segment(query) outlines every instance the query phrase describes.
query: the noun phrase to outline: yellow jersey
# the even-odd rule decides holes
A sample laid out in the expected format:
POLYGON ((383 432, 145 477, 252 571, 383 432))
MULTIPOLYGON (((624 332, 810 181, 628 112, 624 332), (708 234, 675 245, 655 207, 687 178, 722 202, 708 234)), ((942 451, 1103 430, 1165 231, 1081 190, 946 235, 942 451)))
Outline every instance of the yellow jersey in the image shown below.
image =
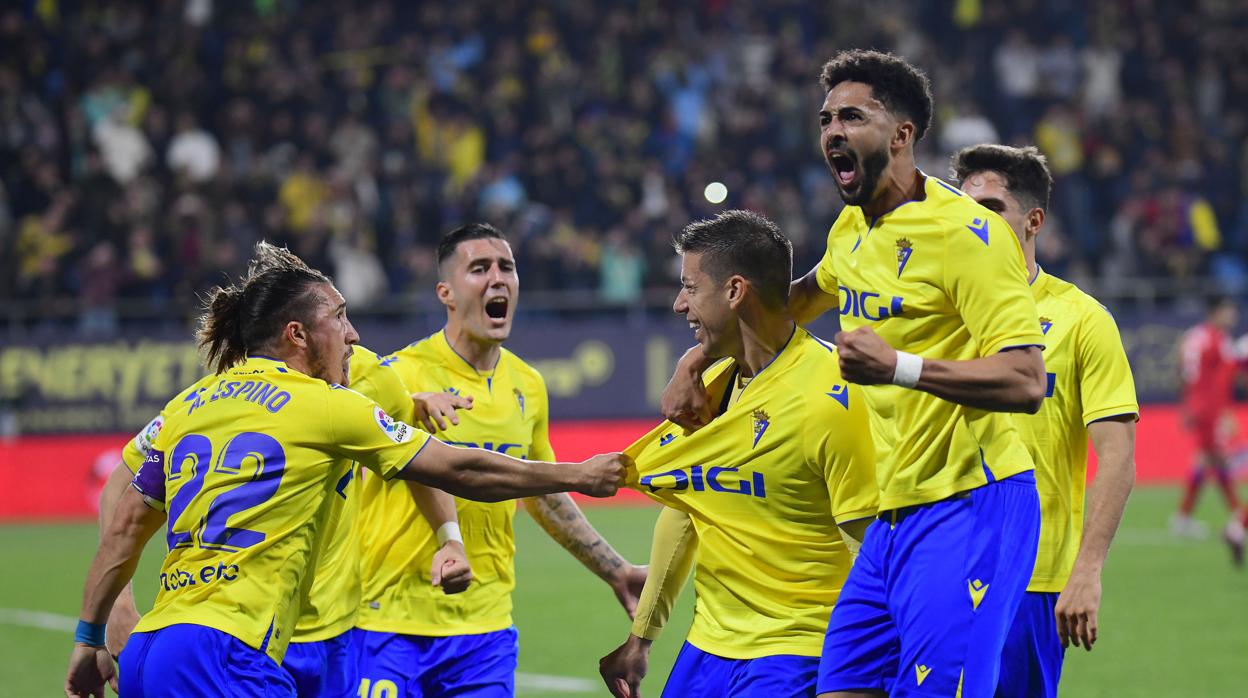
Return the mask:
MULTIPOLYGON (((307 597, 303 599, 292 642, 317 642, 335 637, 353 628, 361 590, 359 575, 359 547, 356 537, 355 523, 360 499, 360 469, 357 463, 343 461, 334 475, 339 479, 334 489, 337 497, 330 500, 324 528, 313 551, 314 568, 307 597)), ((377 403, 392 418, 410 424, 413 416, 412 403, 397 374, 382 364, 379 356, 367 349, 356 345, 350 360, 350 388, 377 403)), ((210 374, 174 398, 123 450, 123 461, 132 472, 137 473, 165 419, 188 394, 216 381, 218 377, 210 374)))
POLYGON ((356 392, 300 373, 274 359, 252 356, 239 365, 203 381, 168 406, 133 485, 154 506, 166 506, 168 553, 162 565, 157 596, 152 610, 142 617, 135 631, 149 631, 184 622, 216 628, 281 662, 309 592, 312 564, 352 459, 386 478, 395 476, 419 451, 431 437, 393 419, 369 399, 356 392))
MULTIPOLYGON (((937 178, 925 177, 924 199, 908 202, 869 222, 859 207, 845 207, 829 233, 826 253, 817 269, 817 282, 826 293, 839 296, 841 329, 849 331, 868 325, 893 347, 928 359, 965 360, 988 356, 1007 348, 1044 344, 1020 246, 1010 227, 997 215, 937 178)), ((959 405, 921 391, 885 385, 863 387, 876 448, 881 511, 932 502, 1032 469, 1033 464, 1010 415, 959 405)))
MULTIPOLYGON (((459 523, 474 579, 467 591, 450 596, 430 583, 431 560, 438 547, 434 530, 419 512, 405 484, 385 482, 370 474, 363 477, 363 501, 359 523, 361 531, 363 596, 356 627, 373 631, 426 636, 450 636, 490 632, 511 627, 512 593, 515 586, 513 522, 516 502, 483 503, 456 499, 459 523)), ((439 434, 440 440, 453 445, 483 448, 520 458, 553 461, 555 457, 548 436, 548 400, 544 382, 538 372, 504 348, 493 372, 480 373, 454 351, 441 330, 382 360, 395 368, 409 392, 447 392, 474 397, 473 409, 458 411, 459 425, 439 434)))
POLYGON ((1065 280, 1046 274, 1041 268, 1032 284, 1046 343, 1044 354, 1048 385, 1042 409, 1035 415, 1015 415, 1015 421, 1035 462, 1037 487, 1041 506, 1041 532, 1036 564, 1028 590, 1035 592, 1061 592, 1065 586, 1080 547, 1085 501, 1088 433, 1086 425, 1108 417, 1139 414, 1131 369, 1116 325, 1110 313, 1093 298, 1065 280))
POLYGON ((861 390, 842 381, 834 348, 799 328, 776 358, 733 397, 738 369, 732 359, 718 364, 706 372, 710 393, 721 402, 721 414, 700 430, 689 434, 666 421, 625 450, 637 464, 627 483, 660 503, 689 513, 698 540, 694 576, 697 603, 687 641, 705 652, 737 660, 784 654, 819 657, 830 615, 854 560, 836 525, 875 515, 878 503, 873 452, 861 390))

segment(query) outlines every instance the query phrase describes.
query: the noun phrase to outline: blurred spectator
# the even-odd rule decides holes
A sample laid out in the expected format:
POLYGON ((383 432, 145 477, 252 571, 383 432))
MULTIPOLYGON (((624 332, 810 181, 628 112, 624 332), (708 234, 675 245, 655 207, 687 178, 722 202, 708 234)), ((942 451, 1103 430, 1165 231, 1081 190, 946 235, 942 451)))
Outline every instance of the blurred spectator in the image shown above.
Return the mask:
POLYGON ((487 219, 509 232, 528 291, 588 291, 611 303, 630 304, 676 282, 670 235, 690 220, 732 206, 752 206, 777 219, 794 241, 798 273, 818 261, 826 232, 842 206, 815 146, 819 66, 841 48, 867 46, 895 50, 928 70, 937 96, 936 124, 916 153, 925 172, 944 174, 951 151, 982 141, 1035 142, 1048 156, 1057 178, 1049 233, 1042 237, 1041 263, 1094 278, 1215 278, 1232 285, 1248 278, 1248 67, 1248 2, 1168 3, 1157 0, 1093 3, 887 1, 880 12, 846 0, 823 3, 782 0, 762 6, 733 0, 624 6, 599 0, 541 5, 514 1, 403 4, 395 0, 231 3, 100 1, 92 3, 9 3, 0 14, 0 201, 0 298, 20 300, 31 315, 79 306, 82 326, 105 333, 114 324, 107 308, 134 299, 180 307, 242 263, 257 238, 279 241, 336 275, 358 313, 389 294, 426 293, 437 273, 431 253, 440 233, 465 221, 487 219), (702 194, 712 180, 727 185, 729 200, 714 206, 702 194))
POLYGON ((645 272, 645 263, 641 253, 629 239, 627 234, 621 227, 609 231, 602 251, 601 276, 599 291, 600 298, 607 303, 620 304, 630 304, 638 302, 641 298, 643 289, 642 284, 645 272))
POLYGON ((213 179, 218 173, 220 161, 220 148, 214 136, 200 128, 191 114, 185 112, 178 117, 177 131, 169 143, 166 158, 167 165, 173 173, 185 176, 195 183, 202 183, 213 179))

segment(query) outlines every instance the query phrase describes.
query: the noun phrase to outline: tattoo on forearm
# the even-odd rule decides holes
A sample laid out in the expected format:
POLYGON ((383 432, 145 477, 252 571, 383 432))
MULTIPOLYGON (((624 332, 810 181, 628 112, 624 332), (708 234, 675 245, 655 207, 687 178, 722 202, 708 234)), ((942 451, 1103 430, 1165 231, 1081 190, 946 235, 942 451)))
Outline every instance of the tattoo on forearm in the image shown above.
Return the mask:
POLYGON ((596 574, 604 578, 611 576, 627 562, 602 538, 567 494, 552 494, 531 498, 530 513, 550 536, 584 565, 596 574))

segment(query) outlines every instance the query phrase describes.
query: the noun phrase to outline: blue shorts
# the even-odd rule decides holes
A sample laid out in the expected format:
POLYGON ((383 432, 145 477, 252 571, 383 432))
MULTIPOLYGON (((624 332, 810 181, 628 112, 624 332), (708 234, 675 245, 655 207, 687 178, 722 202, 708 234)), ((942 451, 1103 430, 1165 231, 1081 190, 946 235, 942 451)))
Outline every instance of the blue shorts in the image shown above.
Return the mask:
POLYGON ((1008 635, 1002 654, 1000 678, 996 693, 997 698, 1056 698, 1065 651, 1056 630, 1055 609, 1060 594, 1056 593, 1027 592, 1024 597, 1008 635))
POLYGON ((887 691, 890 698, 913 696, 954 696, 959 690, 964 698, 992 697, 997 683, 1002 648, 1034 568, 1039 532, 1039 506, 1033 471, 1029 471, 941 501, 885 513, 868 528, 861 550, 832 613, 819 669, 818 692, 861 690, 887 691))
POLYGON ((518 634, 515 627, 482 634, 441 637, 415 636, 355 629, 353 642, 357 654, 360 686, 356 694, 370 698, 510 698, 514 695, 518 653, 518 634))
POLYGON ((352 631, 348 631, 327 640, 312 642, 291 642, 282 663, 282 668, 290 674, 297 688, 297 695, 301 698, 356 698, 359 681, 357 658, 352 646, 352 631))
POLYGON ((209 627, 189 624, 175 624, 156 631, 133 633, 120 657, 119 694, 131 698, 139 698, 163 696, 226 696, 243 695, 271 698, 296 696, 295 686, 289 675, 274 661, 264 653, 221 631, 209 627))
POLYGON ((679 654, 662 692, 663 698, 718 698, 726 696, 746 698, 785 698, 814 697, 819 658, 791 655, 779 655, 750 659, 729 659, 708 653, 686 642, 679 654))

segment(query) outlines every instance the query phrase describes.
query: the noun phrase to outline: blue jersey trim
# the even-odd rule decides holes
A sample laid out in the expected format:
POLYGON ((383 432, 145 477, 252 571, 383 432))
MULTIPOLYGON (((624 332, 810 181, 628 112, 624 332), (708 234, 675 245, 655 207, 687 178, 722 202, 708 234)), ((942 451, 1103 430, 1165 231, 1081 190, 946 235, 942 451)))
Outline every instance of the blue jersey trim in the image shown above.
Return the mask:
POLYGON ((271 622, 269 627, 258 650, 262 653, 265 653, 274 629, 275 617, 271 622))
POLYGON ((798 328, 795 322, 790 335, 777 353, 765 364, 758 371, 750 380, 750 384, 745 386, 742 390, 742 395, 766 369, 770 367, 784 352, 788 348, 796 334, 798 328))
POLYGON ((483 371, 479 370, 474 366, 464 357, 458 353, 458 352, 446 337, 445 328, 434 334, 441 334, 443 340, 454 355, 460 359, 469 369, 479 376, 485 376, 489 382, 496 372, 502 358, 502 351, 501 346, 498 359, 493 367, 487 371, 483 371))
POLYGON ((959 197, 963 196, 963 192, 948 184, 939 178, 935 178, 929 177, 929 179, 932 179, 938 184, 947 190, 959 197))

